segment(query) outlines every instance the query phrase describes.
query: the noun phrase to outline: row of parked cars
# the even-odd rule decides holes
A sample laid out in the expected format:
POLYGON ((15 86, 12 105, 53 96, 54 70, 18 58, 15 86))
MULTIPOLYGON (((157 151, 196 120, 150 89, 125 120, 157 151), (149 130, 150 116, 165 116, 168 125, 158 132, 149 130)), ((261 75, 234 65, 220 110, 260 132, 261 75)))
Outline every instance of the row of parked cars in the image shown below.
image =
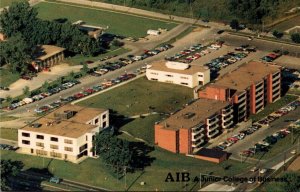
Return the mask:
POLYGON ((247 129, 243 130, 236 134, 226 139, 226 141, 220 143, 213 149, 220 150, 225 150, 226 148, 231 146, 239 141, 244 139, 247 135, 250 135, 263 126, 259 125, 260 124, 253 124, 253 125, 248 127, 247 129))
POLYGON ((255 144, 254 145, 254 146, 248 149, 241 152, 240 155, 245 156, 252 156, 257 153, 262 152, 268 152, 271 146, 273 145, 279 140, 283 138, 289 134, 290 134, 290 130, 286 129, 281 129, 283 130, 278 131, 273 134, 266 137, 261 141, 255 144))
POLYGON ((5 144, 0 144, 0 150, 16 150, 17 148, 17 147, 5 144))
POLYGON ((295 101, 281 108, 264 118, 257 122, 260 124, 265 125, 267 125, 268 126, 269 124, 282 116, 283 116, 294 110, 299 106, 300 106, 300 101, 296 100, 298 101, 295 101))
POLYGON ((70 88, 80 83, 79 81, 75 80, 71 81, 67 81, 63 83, 63 84, 50 89, 48 89, 48 91, 40 93, 41 94, 34 95, 30 97, 24 98, 23 100, 14 102, 9 106, 5 109, 12 110, 18 108, 18 107, 26 105, 33 102, 41 100, 51 95, 58 93, 63 90, 70 88))
POLYGON ((269 53, 269 54, 261 58, 262 61, 268 62, 272 62, 276 59, 282 55, 278 53, 269 53))
POLYGON ((58 107, 65 104, 87 96, 99 91, 103 90, 112 86, 136 77, 136 75, 134 74, 124 74, 114 79, 108 80, 98 85, 93 86, 73 95, 74 96, 70 96, 63 98, 62 98, 50 104, 39 107, 34 110, 37 113, 43 113, 48 112, 48 111, 58 107))

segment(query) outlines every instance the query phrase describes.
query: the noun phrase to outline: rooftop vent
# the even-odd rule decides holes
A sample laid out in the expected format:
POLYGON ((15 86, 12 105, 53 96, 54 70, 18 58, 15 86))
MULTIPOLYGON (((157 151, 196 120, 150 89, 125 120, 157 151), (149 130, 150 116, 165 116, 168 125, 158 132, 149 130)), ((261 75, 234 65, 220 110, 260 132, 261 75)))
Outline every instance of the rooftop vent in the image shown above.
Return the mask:
POLYGON ((184 113, 184 118, 187 119, 189 119, 195 115, 195 113, 189 112, 185 114, 184 113))
POLYGON ((38 128, 42 126, 43 125, 39 123, 35 123, 31 125, 31 127, 36 128, 38 128))
POLYGON ((54 113, 54 117, 64 119, 69 119, 75 115, 77 113, 75 111, 67 110, 68 111, 64 111, 59 113, 54 113))

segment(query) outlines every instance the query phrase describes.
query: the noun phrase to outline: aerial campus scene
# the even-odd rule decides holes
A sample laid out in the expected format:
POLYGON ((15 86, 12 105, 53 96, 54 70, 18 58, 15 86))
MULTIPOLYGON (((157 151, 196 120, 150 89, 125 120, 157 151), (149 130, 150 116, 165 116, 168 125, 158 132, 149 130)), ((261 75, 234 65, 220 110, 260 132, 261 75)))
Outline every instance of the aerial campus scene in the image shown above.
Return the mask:
POLYGON ((1 191, 237 191, 300 192, 300 0, 294 0, 73 0, 0 0, 0 115, 1 191))

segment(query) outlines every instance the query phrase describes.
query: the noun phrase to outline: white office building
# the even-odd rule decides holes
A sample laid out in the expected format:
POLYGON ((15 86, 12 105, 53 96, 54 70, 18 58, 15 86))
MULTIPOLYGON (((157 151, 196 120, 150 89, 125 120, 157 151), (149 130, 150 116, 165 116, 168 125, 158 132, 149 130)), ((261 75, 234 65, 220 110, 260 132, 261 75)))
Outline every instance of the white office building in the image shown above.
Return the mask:
POLYGON ((196 64, 192 64, 192 65, 184 63, 167 61, 159 61, 147 66, 146 75, 148 79, 149 80, 169 83, 181 85, 193 88, 200 85, 204 85, 210 82, 210 70, 206 67, 201 66, 196 64))
POLYGON ((85 157, 91 157, 95 156, 95 152, 93 150, 93 142, 95 134, 101 130, 109 126, 109 111, 104 109, 88 108, 72 105, 66 105, 40 118, 28 125, 18 130, 18 142, 19 148, 18 152, 27 154, 53 158, 70 161, 76 163, 80 162, 85 157))

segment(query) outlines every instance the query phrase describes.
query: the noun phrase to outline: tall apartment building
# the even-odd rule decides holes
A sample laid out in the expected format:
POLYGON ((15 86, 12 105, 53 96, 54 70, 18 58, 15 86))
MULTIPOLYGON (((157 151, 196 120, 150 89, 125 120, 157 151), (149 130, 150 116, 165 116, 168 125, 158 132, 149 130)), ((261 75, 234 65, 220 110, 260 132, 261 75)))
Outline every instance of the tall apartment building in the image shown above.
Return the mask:
POLYGON ((159 146, 165 149, 175 153, 180 153, 191 154, 199 150, 201 146, 205 143, 210 139, 215 137, 221 133, 225 129, 229 128, 233 126, 233 110, 232 106, 230 102, 207 99, 199 99, 194 102, 168 118, 160 122, 155 124, 155 143, 159 146))
POLYGON ((77 163, 81 157, 86 156, 92 157, 96 155, 92 149, 94 136, 101 130, 109 126, 109 111, 102 109, 88 108, 72 105, 66 105, 36 120, 30 124, 18 130, 18 144, 20 148, 17 152, 40 156, 61 159, 77 163))
POLYGON ((210 82, 210 70, 206 67, 201 66, 196 64, 190 65, 185 63, 166 61, 161 61, 155 62, 150 65, 147 66, 146 75, 148 79, 149 80, 169 83, 181 85, 193 88, 200 85, 201 86, 206 84, 210 82))
POLYGON ((198 97, 201 98, 213 99, 223 101, 230 101, 234 106, 235 115, 235 120, 238 121, 246 120, 250 114, 255 114, 261 111, 268 103, 272 103, 278 100, 281 96, 281 67, 275 65, 267 64, 255 61, 251 61, 240 66, 240 67, 233 71, 216 80, 216 82, 212 83, 202 90, 198 90, 198 97))

